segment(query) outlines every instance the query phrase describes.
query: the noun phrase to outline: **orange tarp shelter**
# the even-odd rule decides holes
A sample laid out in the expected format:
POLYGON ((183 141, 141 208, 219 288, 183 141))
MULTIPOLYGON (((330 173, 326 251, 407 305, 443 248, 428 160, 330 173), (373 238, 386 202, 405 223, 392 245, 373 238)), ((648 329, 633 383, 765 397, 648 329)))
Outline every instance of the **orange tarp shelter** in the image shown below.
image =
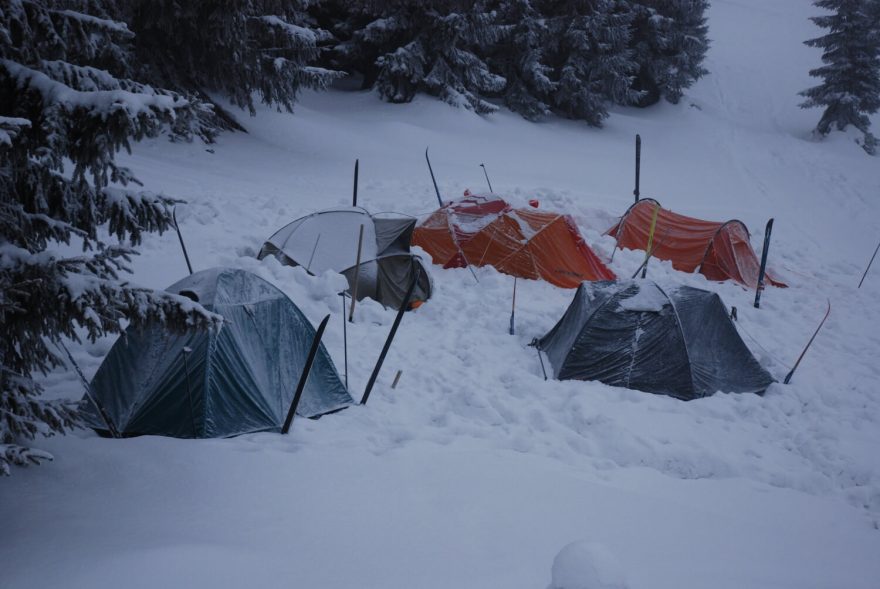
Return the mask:
MULTIPOLYGON (((642 199, 630 207, 617 224, 606 233, 617 238, 618 247, 625 248, 647 250, 652 219, 657 209, 657 217, 652 246, 653 250, 652 256, 662 260, 669 260, 676 270, 687 272, 699 271, 710 280, 732 280, 751 288, 756 288, 761 264, 751 245, 747 228, 741 221, 711 222, 686 216, 661 208, 658 202, 652 199, 642 199)), ((765 274, 766 284, 783 287, 787 285, 771 277, 768 270, 765 274)))
POLYGON ((415 228, 411 244, 420 246, 431 255, 435 264, 441 264, 444 268, 491 265, 502 272, 517 277, 545 280, 559 287, 576 288, 582 281, 615 280, 615 276, 587 245, 570 216, 531 209, 514 209, 504 200, 491 196, 471 195, 466 192, 464 198, 447 204, 433 213, 415 228))

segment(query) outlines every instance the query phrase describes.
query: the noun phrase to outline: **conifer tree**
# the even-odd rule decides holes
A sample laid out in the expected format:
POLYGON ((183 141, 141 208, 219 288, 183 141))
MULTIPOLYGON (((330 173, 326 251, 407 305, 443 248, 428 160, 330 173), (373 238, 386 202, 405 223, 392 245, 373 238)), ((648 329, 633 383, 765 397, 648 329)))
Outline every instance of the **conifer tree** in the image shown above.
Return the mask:
POLYGON ((643 93, 636 105, 643 106, 654 104, 662 98, 672 103, 677 103, 685 90, 708 72, 702 65, 709 46, 707 21, 705 13, 709 4, 708 0, 636 0, 632 2, 634 14, 632 46, 634 50, 634 58, 639 67, 633 88, 643 93))
POLYGON ((126 77, 132 70, 130 44, 133 35, 124 23, 112 20, 100 1, 7 0, 0 9, 0 322, 4 328, 0 344, 0 474, 9 474, 11 464, 28 464, 50 456, 19 444, 40 435, 62 432, 76 424, 76 407, 70 402, 43 400, 35 375, 63 364, 54 344, 66 337, 77 342, 83 335, 91 340, 122 330, 126 322, 136 326, 159 320, 176 329, 215 327, 219 319, 185 298, 133 286, 120 276, 144 233, 169 229, 174 199, 126 187, 138 183, 129 170, 114 163, 114 154, 140 138, 154 136, 171 125, 180 133, 188 133, 197 108, 175 93, 155 89, 126 77))
MULTIPOLYGON (((198 101, 213 102, 209 96, 214 93, 225 96, 235 105, 254 113, 254 94, 264 103, 292 112, 299 93, 303 88, 324 89, 342 73, 316 66, 322 45, 333 38, 328 32, 315 26, 307 11, 312 0, 204 0, 189 2, 174 0, 127 0, 126 16, 136 37, 134 45, 141 76, 153 83, 176 91, 198 101)), ((214 103, 215 117, 208 117, 207 128, 241 128, 232 116, 214 103)))
POLYGON ((506 79, 506 83, 501 93, 505 106, 529 120, 536 120, 550 113, 549 102, 558 85, 551 79, 552 69, 546 62, 546 47, 550 40, 547 23, 531 0, 501 0, 497 9, 499 20, 503 25, 499 41, 485 48, 490 68, 506 79))
POLYGON ((631 104, 638 99, 639 93, 631 88, 637 67, 629 46, 634 15, 627 2, 616 0, 564 0, 548 4, 545 8, 547 14, 553 14, 550 24, 550 36, 557 41, 553 51, 555 78, 558 84, 552 99, 553 110, 567 117, 584 120, 597 127, 608 114, 605 103, 631 104))
POLYGON ((825 136, 834 128, 842 130, 851 125, 864 134, 862 148, 872 156, 877 150, 877 140, 871 133, 869 115, 877 112, 880 107, 880 21, 880 0, 815 0, 815 5, 833 12, 829 15, 811 17, 812 22, 830 31, 826 35, 805 41, 808 46, 823 48, 822 60, 825 65, 810 71, 810 75, 822 79, 822 83, 799 93, 807 99, 801 104, 802 108, 821 107, 825 109, 815 131, 821 136, 825 136))
POLYGON ((417 92, 424 92, 438 97, 450 104, 486 113, 496 110, 496 106, 485 100, 482 96, 501 92, 506 80, 490 70, 482 55, 482 49, 497 42, 501 32, 494 14, 482 3, 463 0, 390 0, 386 2, 371 0, 357 0, 349 4, 351 19, 364 23, 337 47, 337 53, 350 64, 361 66, 366 84, 376 88, 381 97, 390 102, 399 103, 411 101, 417 92))

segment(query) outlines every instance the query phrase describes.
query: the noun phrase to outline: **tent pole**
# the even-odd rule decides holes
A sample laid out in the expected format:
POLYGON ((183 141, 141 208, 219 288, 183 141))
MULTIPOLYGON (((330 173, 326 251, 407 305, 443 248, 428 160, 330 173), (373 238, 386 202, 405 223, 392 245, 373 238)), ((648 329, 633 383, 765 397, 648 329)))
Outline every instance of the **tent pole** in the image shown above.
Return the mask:
POLYGON ((861 279, 857 288, 861 287, 872 265, 874 260, 877 255, 878 251, 880 251, 880 242, 874 252, 868 265, 861 279))
POLYGON ((353 196, 352 207, 356 207, 357 205, 358 181, 358 177, 359 161, 357 158, 356 161, 354 171, 353 192, 353 196))
POLYGON ((347 350, 347 322, 345 316, 346 307, 345 300, 345 294, 343 291, 340 295, 342 299, 342 316, 343 322, 344 348, 344 368, 345 384, 347 390, 348 388, 348 373, 347 350))
POLYGON ((634 190, 635 202, 638 202, 640 198, 640 167, 641 145, 641 139, 639 134, 636 135, 635 152, 635 188, 634 190))
POLYGON ((322 336, 331 315, 327 314, 320 324, 314 338, 296 390, 281 431, 282 434, 287 434, 291 427, 293 419, 307 381, 321 341, 322 336))
POLYGON ((544 376, 544 380, 547 381, 548 379, 547 375, 543 361, 541 354, 541 350, 536 347, 536 350, 542 370, 543 376, 544 376))
POLYGON ((310 267, 317 249, 320 239, 322 234, 319 233, 314 246, 308 263, 306 267, 307 272, 311 273, 310 272, 310 267))
POLYGON ((444 206, 442 201, 434 174, 428 154, 428 148, 426 148, 425 155, 431 177, 437 198, 440 208, 444 206))
POLYGON ((355 269, 354 283, 353 286, 352 298, 348 320, 349 322, 353 322, 353 317, 357 296, 358 285, 360 264, 361 264, 362 244, 364 225, 361 223, 359 231, 358 245, 355 269))
POLYGON ((193 271, 184 242, 181 231, 177 222, 176 215, 176 206, 172 210, 172 217, 174 224, 185 259, 186 264, 188 268, 189 274, 192 275, 193 271))
POLYGON ((94 395, 90 385, 86 379, 79 366, 74 359, 63 341, 58 340, 57 344, 66 354, 71 364, 79 376, 85 390, 86 396, 96 409, 112 438, 120 438, 121 436, 103 406, 99 403, 94 395))
POLYGON ((417 271, 413 281, 407 291, 402 304, 395 318, 388 336, 369 380, 364 394, 361 401, 362 406, 366 404, 390 346, 409 303, 416 285, 421 275, 421 267, 417 271))
POLYGON ((481 163, 480 165, 483 169, 485 177, 486 177, 487 183, 489 187, 490 193, 494 193, 491 183, 489 179, 485 165, 485 164, 481 163))
POLYGON ((646 257, 642 267, 641 279, 646 279, 647 265, 649 260, 653 252, 653 242, 657 219, 660 207, 658 203, 655 207, 649 231, 646 253, 646 257))
POLYGON ((192 352, 192 349, 187 346, 184 346, 182 352, 185 371, 185 377, 188 400, 189 400, 190 415, 193 429, 193 438, 198 438, 197 426, 196 422, 189 376, 188 363, 187 358, 188 354, 192 352))

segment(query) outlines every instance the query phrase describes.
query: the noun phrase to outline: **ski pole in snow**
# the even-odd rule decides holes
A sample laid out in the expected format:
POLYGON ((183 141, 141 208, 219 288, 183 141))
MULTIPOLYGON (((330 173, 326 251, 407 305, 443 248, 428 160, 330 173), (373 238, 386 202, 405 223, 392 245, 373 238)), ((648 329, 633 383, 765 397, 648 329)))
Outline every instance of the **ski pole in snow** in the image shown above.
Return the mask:
POLYGON ((172 210, 172 217, 174 224, 185 259, 190 275, 192 275, 193 271, 184 242, 182 236, 176 217, 176 206, 172 210))
POLYGON ((868 265, 861 279, 857 288, 860 288, 866 277, 874 260, 877 255, 878 251, 880 251, 880 242, 874 252, 868 265))
POLYGON ((364 224, 360 225, 358 243, 354 280, 351 305, 348 320, 349 322, 353 322, 353 317, 357 296, 359 274, 361 259, 364 224))
POLYGON ((431 177, 437 198, 440 208, 444 206, 440 195, 439 190, 433 171, 430 160, 428 154, 428 148, 426 148, 425 155, 431 177))
POLYGON ((489 187, 490 193, 494 193, 493 189, 492 188, 491 183, 488 176, 485 165, 481 162, 480 166, 483 170, 489 187))
POLYGON ((282 434, 287 434, 291 427, 293 419, 307 381, 321 341, 322 336, 331 315, 327 314, 323 319, 318 328, 314 338, 291 404, 281 431, 282 434))
POLYGON ((647 265, 652 254, 654 249, 653 245, 654 235, 656 227, 656 223, 660 207, 658 203, 654 210, 649 231, 646 253, 646 257, 642 267, 641 279, 646 279, 647 265))
POLYGON ((765 278, 766 265, 771 234, 774 221, 772 217, 767 223, 765 229, 765 233, 758 279, 756 287, 756 292, 754 304, 754 308, 759 308, 761 295, 765 286, 764 282, 765 278))
POLYGON ((421 275, 421 267, 417 270, 413 281, 406 292, 403 302, 395 318, 388 336, 367 385, 361 401, 362 406, 366 404, 383 363, 403 316, 408 306, 416 285, 421 275))
POLYGON ((402 370, 398 370, 392 383, 391 388, 395 389, 399 381, 402 374, 402 370))
POLYGON ((344 341, 344 370, 345 384, 347 390, 348 388, 348 374, 347 351, 347 322, 345 316, 346 307, 345 300, 346 294, 343 292, 338 294, 340 294, 342 301, 342 317, 344 341))
POLYGON ((636 135, 635 152, 635 188, 634 190, 635 202, 638 202, 640 198, 640 166, 641 144, 641 139, 639 134, 636 135))
POLYGON ((356 161, 354 170, 353 193, 353 202, 352 206, 355 207, 357 206, 358 180, 358 175, 359 161, 357 158, 356 161))
POLYGON ((788 385, 795 371, 809 348, 818 334, 830 314, 831 308, 830 298, 827 304, 827 309, 825 314, 819 325, 806 345, 792 368, 786 376, 783 383, 788 385))
POLYGON ((107 430, 113 438, 120 438, 121 436, 104 408, 97 400, 93 393, 90 385, 69 350, 63 342, 59 340, 57 344, 66 354, 71 364, 77 373, 85 390, 86 397, 95 408, 99 416, 102 420, 107 428, 107 430))
POLYGON ((512 303, 512 307, 510 319, 509 332, 510 335, 515 335, 515 313, 516 291, 517 277, 514 277, 514 281, 512 303))

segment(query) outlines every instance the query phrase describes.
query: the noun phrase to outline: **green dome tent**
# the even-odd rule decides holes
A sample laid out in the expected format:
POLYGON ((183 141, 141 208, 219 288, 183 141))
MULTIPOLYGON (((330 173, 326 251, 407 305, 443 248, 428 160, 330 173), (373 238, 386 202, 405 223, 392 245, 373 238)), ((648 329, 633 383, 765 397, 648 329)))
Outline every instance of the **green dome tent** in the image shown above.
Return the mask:
MULTIPOLYGON (((115 343, 91 382, 92 392, 122 436, 149 434, 186 438, 226 437, 252 432, 269 431, 280 432, 316 332, 304 315, 285 294, 258 276, 238 269, 216 268, 195 273, 166 289, 170 292, 187 296, 226 319, 219 331, 193 331, 177 335, 158 325, 140 330, 129 328, 115 343)), ((296 414, 313 418, 353 404, 325 348, 321 343, 296 414)), ((92 404, 83 400, 86 424, 103 433, 107 428, 92 404)))
POLYGON ((562 380, 597 380, 610 385, 667 395, 686 400, 708 396, 718 391, 763 393, 774 380, 755 358, 740 337, 718 295, 705 290, 683 286, 665 290, 651 281, 625 281, 621 282, 584 282, 578 289, 571 304, 555 327, 534 344, 549 357, 555 378, 562 380))

